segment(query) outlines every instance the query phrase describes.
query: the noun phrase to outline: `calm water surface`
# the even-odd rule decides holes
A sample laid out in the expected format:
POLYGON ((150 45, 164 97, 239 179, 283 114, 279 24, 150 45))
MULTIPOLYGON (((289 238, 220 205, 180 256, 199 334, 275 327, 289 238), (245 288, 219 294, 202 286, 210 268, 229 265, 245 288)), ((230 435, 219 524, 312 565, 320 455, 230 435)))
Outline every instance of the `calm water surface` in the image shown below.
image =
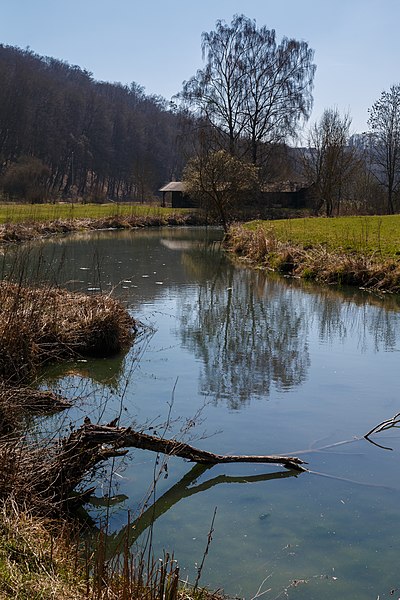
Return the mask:
MULTIPOLYGON (((193 581, 204 551, 213 514, 217 508, 212 542, 200 583, 251 599, 261 586, 266 598, 327 599, 379 599, 400 597, 398 568, 400 501, 399 459, 400 436, 394 428, 373 438, 393 450, 379 448, 361 438, 370 428, 400 411, 399 384, 400 315, 395 298, 381 299, 359 292, 309 286, 233 265, 218 248, 219 230, 167 229, 129 232, 105 232, 55 240, 31 246, 30 257, 40 256, 42 273, 74 289, 111 291, 120 298, 147 328, 127 355, 108 360, 84 361, 51 370, 43 382, 79 398, 71 411, 44 421, 49 433, 61 425, 79 424, 85 415, 103 423, 120 414, 123 425, 132 424, 146 431, 182 438, 197 446, 220 453, 251 454, 294 453, 307 461, 311 472, 297 475, 282 468, 265 465, 221 465, 206 469, 175 458, 169 459, 157 483, 153 540, 154 553, 173 549, 185 576, 193 581)), ((112 507, 110 549, 125 529, 128 509, 135 518, 159 468, 152 453, 132 449, 127 458, 110 466, 113 476, 110 488, 109 469, 98 476, 96 495, 119 494, 122 501, 112 507)), ((148 536, 147 519, 134 530, 138 545, 148 536)), ((88 505, 93 516, 104 516, 104 509, 88 505)))

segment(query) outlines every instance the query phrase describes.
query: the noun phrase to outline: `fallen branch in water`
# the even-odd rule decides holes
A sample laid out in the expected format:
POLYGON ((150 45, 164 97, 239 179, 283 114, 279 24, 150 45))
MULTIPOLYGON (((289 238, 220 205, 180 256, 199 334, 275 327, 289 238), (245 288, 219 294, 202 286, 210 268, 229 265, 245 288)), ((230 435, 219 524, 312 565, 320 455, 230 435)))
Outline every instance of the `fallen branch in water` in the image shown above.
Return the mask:
POLYGON ((366 434, 365 433, 364 437, 367 438, 374 433, 378 433, 387 429, 394 428, 392 427, 397 427, 400 422, 400 412, 399 412, 391 418, 384 421, 377 425, 373 428, 366 434))
POLYGON ((51 391, 39 390, 28 387, 17 387, 7 386, 0 382, 0 436, 15 435, 20 428, 25 416, 26 417, 33 414, 52 414, 63 410, 72 406, 71 401, 51 391))
POLYGON ((119 428, 119 434, 104 426, 90 425, 87 429, 95 438, 107 444, 109 439, 115 447, 135 447, 154 451, 169 455, 178 456, 194 462, 205 464, 230 463, 242 462, 283 464, 286 468, 301 471, 307 470, 301 466, 305 462, 296 457, 263 455, 224 455, 216 454, 196 448, 186 443, 153 436, 135 431, 130 428, 119 428), (115 441, 112 439, 117 435, 115 441))
MULTIPOLYGON (((146 529, 154 524, 156 520, 164 514, 173 506, 184 499, 209 490, 220 484, 245 484, 260 482, 272 481, 290 477, 298 477, 299 471, 291 470, 277 471, 255 475, 235 476, 220 474, 215 477, 198 482, 201 477, 214 466, 197 463, 176 483, 147 508, 133 521, 124 526, 119 532, 112 533, 108 536, 106 546, 107 560, 120 553, 127 542, 130 546, 139 538, 146 529)), ((93 496, 88 501, 93 505, 93 496)), ((111 500, 106 498, 107 503, 111 500)))
MULTIPOLYGON (((71 498, 76 487, 93 468, 106 459, 127 454, 127 448, 134 447, 183 458, 201 464, 209 465, 238 462, 280 464, 287 468, 299 472, 306 471, 303 461, 296 457, 263 455, 259 456, 237 455, 221 455, 198 449, 185 443, 149 435, 135 431, 130 428, 117 427, 114 421, 106 425, 95 425, 87 419, 85 423, 78 429, 52 447, 28 453, 21 460, 26 464, 22 470, 24 474, 20 488, 22 494, 29 493, 30 503, 51 511, 60 505, 65 505, 71 498)), ((85 493, 80 499, 85 500, 85 493)))
POLYGON ((384 449, 392 450, 392 448, 381 445, 371 440, 369 436, 375 433, 380 433, 378 432, 384 431, 388 429, 399 427, 400 419, 400 412, 396 414, 391 418, 386 420, 380 423, 370 430, 364 437, 366 439, 372 443, 384 449))

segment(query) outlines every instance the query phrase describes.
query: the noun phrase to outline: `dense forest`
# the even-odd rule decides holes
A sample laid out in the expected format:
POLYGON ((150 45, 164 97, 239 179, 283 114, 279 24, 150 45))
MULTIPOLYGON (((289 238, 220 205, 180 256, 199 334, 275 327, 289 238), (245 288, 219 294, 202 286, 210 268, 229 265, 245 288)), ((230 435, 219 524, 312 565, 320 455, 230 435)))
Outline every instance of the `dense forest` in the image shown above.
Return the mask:
POLYGON ((95 81, 90 72, 53 58, 39 56, 31 51, 8 46, 0 45, 0 192, 5 198, 16 199, 20 198, 34 202, 50 199, 81 197, 91 201, 132 199, 142 201, 152 196, 156 190, 168 180, 181 175, 183 166, 182 145, 180 138, 182 115, 162 97, 146 95, 143 88, 136 83, 126 86, 121 84, 95 81))

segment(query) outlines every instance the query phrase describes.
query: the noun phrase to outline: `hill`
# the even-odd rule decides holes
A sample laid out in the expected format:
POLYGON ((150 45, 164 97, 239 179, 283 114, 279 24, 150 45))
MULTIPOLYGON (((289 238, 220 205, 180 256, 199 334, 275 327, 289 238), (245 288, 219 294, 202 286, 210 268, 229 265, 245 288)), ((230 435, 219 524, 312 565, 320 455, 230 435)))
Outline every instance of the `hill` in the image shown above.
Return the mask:
POLYGON ((182 169, 182 157, 178 144, 180 117, 162 97, 146 95, 143 88, 135 82, 126 87, 120 84, 95 81, 88 71, 53 58, 40 56, 29 50, 0 45, 0 193, 11 199, 21 198, 35 202, 46 198, 83 196, 91 200, 111 199, 115 200, 127 198, 141 200, 175 175, 179 176, 182 169))

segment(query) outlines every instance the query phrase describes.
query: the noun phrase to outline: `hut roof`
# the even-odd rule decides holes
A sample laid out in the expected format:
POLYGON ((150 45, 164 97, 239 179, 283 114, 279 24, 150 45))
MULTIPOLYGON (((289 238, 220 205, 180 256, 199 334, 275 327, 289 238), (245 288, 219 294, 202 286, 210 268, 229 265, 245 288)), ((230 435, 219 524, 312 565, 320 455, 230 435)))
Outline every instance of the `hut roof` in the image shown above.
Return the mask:
POLYGON ((173 181, 160 188, 159 191, 162 192, 183 192, 185 191, 185 187, 183 182, 179 181, 173 181))

